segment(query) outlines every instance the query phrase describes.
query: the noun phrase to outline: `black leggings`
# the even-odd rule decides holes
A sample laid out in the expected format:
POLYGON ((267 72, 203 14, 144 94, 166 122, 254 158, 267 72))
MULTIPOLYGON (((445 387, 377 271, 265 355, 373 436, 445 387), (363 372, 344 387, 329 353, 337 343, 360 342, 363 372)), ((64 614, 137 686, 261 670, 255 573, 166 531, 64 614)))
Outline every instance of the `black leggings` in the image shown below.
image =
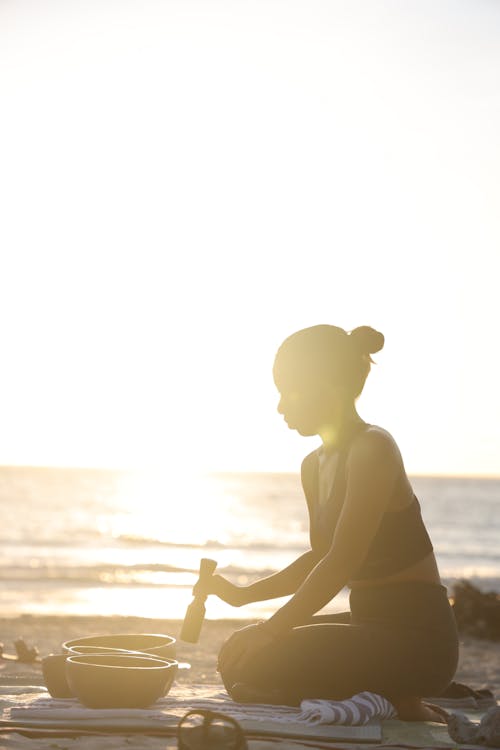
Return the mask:
POLYGON ((245 683, 259 691, 278 691, 286 704, 297 705, 303 698, 322 698, 343 699, 365 690, 391 698, 418 696, 438 696, 454 677, 458 659, 458 637, 453 613, 449 604, 445 587, 432 583, 404 583, 353 590, 350 595, 351 612, 328 616, 315 616, 310 623, 295 628, 261 651, 244 670, 227 670, 221 675, 229 694, 234 683, 245 683))

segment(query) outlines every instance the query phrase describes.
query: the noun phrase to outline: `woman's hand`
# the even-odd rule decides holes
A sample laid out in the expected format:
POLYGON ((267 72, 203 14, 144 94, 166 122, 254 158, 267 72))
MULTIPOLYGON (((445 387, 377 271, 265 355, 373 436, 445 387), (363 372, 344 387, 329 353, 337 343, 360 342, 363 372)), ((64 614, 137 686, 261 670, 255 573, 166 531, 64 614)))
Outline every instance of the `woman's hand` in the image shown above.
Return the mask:
POLYGON ((275 636, 273 635, 261 625, 257 624, 247 626, 236 631, 223 645, 219 653, 218 664, 218 671, 223 672, 232 672, 236 670, 244 669, 253 659, 258 652, 270 645, 275 641, 275 636))
POLYGON ((239 607, 249 603, 248 593, 246 587, 240 587, 233 584, 226 579, 219 575, 214 575, 202 582, 198 581, 193 588, 193 596, 205 596, 213 594, 232 606, 239 607))

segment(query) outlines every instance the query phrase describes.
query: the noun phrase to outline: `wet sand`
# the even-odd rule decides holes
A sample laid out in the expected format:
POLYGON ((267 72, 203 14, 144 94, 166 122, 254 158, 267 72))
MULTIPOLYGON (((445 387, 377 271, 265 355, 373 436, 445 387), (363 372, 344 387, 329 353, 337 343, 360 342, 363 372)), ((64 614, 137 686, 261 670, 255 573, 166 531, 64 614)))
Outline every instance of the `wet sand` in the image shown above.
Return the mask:
MULTIPOLYGON (((177 620, 162 620, 133 617, 37 616, 31 614, 12 618, 0 618, 0 640, 4 645, 4 653, 14 653, 14 641, 22 636, 29 646, 36 645, 41 656, 60 652, 62 643, 66 640, 86 635, 116 633, 164 633, 178 638, 182 622, 177 620)), ((177 657, 179 661, 191 664, 191 669, 181 669, 178 674, 178 682, 197 684, 220 682, 216 667, 217 653, 224 640, 236 629, 248 624, 253 621, 235 620, 205 620, 198 645, 177 641, 177 657)), ((489 687, 500 698, 500 674, 499 643, 467 636, 460 639, 460 661, 455 680, 474 688, 489 687)), ((0 660, 0 683, 19 681, 25 684, 43 684, 40 665, 0 660)))

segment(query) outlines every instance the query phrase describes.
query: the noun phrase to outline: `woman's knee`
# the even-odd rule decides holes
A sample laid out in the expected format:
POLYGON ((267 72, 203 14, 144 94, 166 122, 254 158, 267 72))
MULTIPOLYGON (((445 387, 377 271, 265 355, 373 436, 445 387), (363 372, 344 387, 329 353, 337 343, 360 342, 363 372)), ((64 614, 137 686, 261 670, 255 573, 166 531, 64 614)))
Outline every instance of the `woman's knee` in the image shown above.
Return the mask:
MULTIPOLYGON (((230 646, 231 640, 235 634, 232 634, 223 644, 219 652, 218 665, 218 670, 225 687, 228 692, 233 685, 238 682, 243 682, 247 681, 247 675, 248 669, 243 670, 239 667, 235 667, 231 660, 225 657, 227 654, 227 650, 230 646)), ((253 630, 258 625, 249 625, 243 630, 236 632, 241 643, 246 637, 251 638, 253 630)))

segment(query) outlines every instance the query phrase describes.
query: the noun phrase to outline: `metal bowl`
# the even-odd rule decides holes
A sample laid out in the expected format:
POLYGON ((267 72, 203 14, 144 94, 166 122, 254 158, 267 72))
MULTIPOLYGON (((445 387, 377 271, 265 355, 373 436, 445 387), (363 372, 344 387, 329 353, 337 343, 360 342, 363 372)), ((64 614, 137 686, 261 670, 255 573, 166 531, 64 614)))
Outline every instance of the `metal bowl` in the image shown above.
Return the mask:
POLYGON ((176 650, 176 639, 170 636, 162 634, 138 633, 134 634, 120 633, 119 634, 95 635, 68 640, 61 645, 64 652, 71 652, 75 647, 82 646, 87 646, 123 649, 130 651, 135 651, 160 657, 175 658, 176 650))
POLYGON ((163 659, 142 655, 120 654, 89 654, 68 656, 65 664, 66 676, 70 690, 85 706, 92 708, 145 708, 167 693, 173 681, 177 668, 177 661, 168 659, 163 659))

